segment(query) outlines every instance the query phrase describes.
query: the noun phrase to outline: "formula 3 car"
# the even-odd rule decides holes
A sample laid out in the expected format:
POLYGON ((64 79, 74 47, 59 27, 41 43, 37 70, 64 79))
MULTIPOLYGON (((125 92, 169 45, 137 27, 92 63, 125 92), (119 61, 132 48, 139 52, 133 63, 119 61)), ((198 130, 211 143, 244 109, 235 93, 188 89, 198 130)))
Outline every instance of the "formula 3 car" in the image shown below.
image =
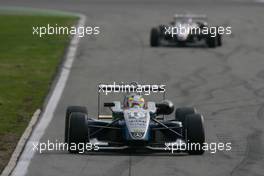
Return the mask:
MULTIPOLYGON (((188 43, 202 43, 199 41, 204 41, 207 46, 211 48, 214 48, 222 45, 222 35, 217 31, 219 31, 218 27, 208 27, 207 17, 204 15, 182 14, 176 14, 173 19, 174 20, 167 25, 160 25, 151 29, 150 40, 150 45, 153 47, 157 47, 165 43, 170 43, 177 44, 180 46, 184 46, 188 43)), ((220 29, 223 30, 225 29, 220 29)))
MULTIPOLYGON (((68 145, 84 143, 89 143, 96 144, 100 151, 111 150, 123 150, 130 149, 134 150, 143 149, 154 151, 159 151, 163 152, 170 148, 168 144, 173 144, 174 148, 181 149, 179 145, 195 144, 201 147, 190 148, 182 150, 178 150, 177 152, 183 152, 195 155, 200 155, 204 153, 204 151, 202 147, 205 140, 203 116, 196 112, 195 108, 187 107, 177 108, 174 117, 169 120, 165 120, 164 115, 168 115, 174 113, 174 106, 172 102, 165 99, 165 93, 160 103, 152 102, 150 101, 146 102, 143 96, 137 93, 131 92, 124 96, 123 102, 116 101, 104 103, 104 107, 110 108, 112 113, 109 115, 103 115, 98 112, 98 118, 93 118, 88 115, 86 107, 74 106, 69 106, 66 111, 65 130, 65 141, 68 145)), ((78 153, 78 149, 69 149, 69 153, 78 153)), ((98 91, 98 106, 100 106, 100 94, 98 91)))

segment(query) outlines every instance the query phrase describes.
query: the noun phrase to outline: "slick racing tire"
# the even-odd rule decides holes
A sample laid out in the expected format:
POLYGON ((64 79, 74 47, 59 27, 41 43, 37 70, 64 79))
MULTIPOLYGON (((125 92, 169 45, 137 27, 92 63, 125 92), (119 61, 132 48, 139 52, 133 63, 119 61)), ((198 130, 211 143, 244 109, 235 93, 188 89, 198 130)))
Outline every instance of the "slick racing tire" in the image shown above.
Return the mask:
POLYGON ((215 37, 211 36, 210 32, 207 36, 206 41, 207 44, 209 48, 215 48, 218 44, 218 40, 217 36, 215 37))
POLYGON ((156 47, 160 45, 160 32, 158 28, 153 28, 151 29, 150 40, 150 44, 152 47, 156 47))
POLYGON ((87 114, 78 112, 73 112, 75 113, 71 113, 69 119, 69 129, 68 127, 69 132, 68 151, 71 153, 79 153, 78 146, 82 145, 80 146, 84 147, 88 141, 88 129, 87 124, 88 126, 87 114))
POLYGON ((218 30, 219 32, 219 27, 217 27, 217 37, 216 35, 217 39, 217 46, 222 46, 222 36, 223 35, 219 34, 218 30))
POLYGON ((71 113, 78 112, 82 113, 87 114, 87 111, 86 107, 78 106, 69 106, 66 111, 65 126, 65 133, 64 140, 66 144, 68 141, 68 134, 69 118, 71 113))
POLYGON ((218 34, 217 35, 217 46, 222 46, 222 35, 218 34))
POLYGON ((185 119, 187 115, 196 113, 196 112, 195 108, 191 107, 180 107, 182 108, 177 108, 175 112, 175 119, 181 122, 182 122, 183 128, 185 127, 185 119))
POLYGON ((189 114, 191 115, 187 115, 185 124, 186 122, 187 138, 187 152, 191 155, 201 155, 204 153, 204 149, 203 148, 205 140, 204 126, 203 122, 204 123, 203 117, 199 114, 189 114))

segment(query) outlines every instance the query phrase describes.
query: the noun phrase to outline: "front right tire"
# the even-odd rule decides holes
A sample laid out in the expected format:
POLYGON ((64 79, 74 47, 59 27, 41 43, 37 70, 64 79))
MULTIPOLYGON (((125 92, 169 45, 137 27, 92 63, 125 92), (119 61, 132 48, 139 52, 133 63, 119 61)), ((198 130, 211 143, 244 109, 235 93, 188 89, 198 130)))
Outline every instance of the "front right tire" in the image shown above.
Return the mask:
POLYGON ((185 120, 187 115, 196 113, 196 112, 195 108, 191 107, 180 107, 182 108, 177 108, 175 112, 175 120, 177 120, 181 122, 182 122, 182 125, 184 129, 185 127, 185 120))
POLYGON ((187 152, 191 155, 202 155, 204 152, 204 148, 203 148, 205 140, 204 123, 203 116, 199 114, 189 114, 191 115, 187 115, 185 121, 186 119, 186 129, 185 129, 187 132, 187 141, 188 147, 187 152))

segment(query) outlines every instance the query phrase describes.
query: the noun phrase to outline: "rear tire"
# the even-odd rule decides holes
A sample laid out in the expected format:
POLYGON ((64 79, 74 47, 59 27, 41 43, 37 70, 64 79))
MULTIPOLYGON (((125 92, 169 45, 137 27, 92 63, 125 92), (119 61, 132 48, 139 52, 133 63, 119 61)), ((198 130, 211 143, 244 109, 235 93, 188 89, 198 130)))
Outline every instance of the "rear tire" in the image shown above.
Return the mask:
POLYGON ((205 138, 203 117, 199 114, 189 114, 191 115, 187 115, 186 120, 187 139, 187 141, 189 148, 187 151, 190 155, 202 155, 204 152, 203 145, 204 147, 205 138))
POLYGON ((160 32, 158 28, 152 28, 151 30, 150 43, 152 47, 156 47, 160 45, 160 32))
POLYGON ((68 151, 71 153, 78 153, 79 151, 77 146, 80 144, 84 145, 81 147, 85 148, 86 143, 89 142, 88 137, 88 129, 87 124, 88 126, 87 114, 82 113, 78 112, 73 112, 75 113, 71 113, 69 119, 69 129, 68 127, 69 132, 68 151), (74 146, 76 147, 73 147, 74 146))
POLYGON ((218 40, 216 35, 216 37, 212 37, 211 34, 208 34, 206 41, 207 44, 209 48, 215 48, 218 44, 218 40))
POLYGON ((218 34, 217 35, 217 40, 218 44, 217 42, 218 46, 222 46, 222 35, 218 34))
POLYGON ((183 107, 181 108, 177 108, 175 112, 175 119, 181 122, 182 122, 183 128, 185 128, 185 120, 186 116, 190 114, 194 114, 196 112, 195 108, 191 107, 183 107))
POLYGON ((69 118, 71 113, 78 112, 83 113, 87 115, 88 114, 87 111, 86 107, 78 106, 69 106, 66 111, 65 126, 65 134, 64 139, 65 143, 68 143, 68 134, 69 118))
POLYGON ((223 35, 219 34, 218 30, 219 32, 219 27, 217 27, 217 37, 216 35, 217 39, 217 46, 222 46, 222 36, 223 35))

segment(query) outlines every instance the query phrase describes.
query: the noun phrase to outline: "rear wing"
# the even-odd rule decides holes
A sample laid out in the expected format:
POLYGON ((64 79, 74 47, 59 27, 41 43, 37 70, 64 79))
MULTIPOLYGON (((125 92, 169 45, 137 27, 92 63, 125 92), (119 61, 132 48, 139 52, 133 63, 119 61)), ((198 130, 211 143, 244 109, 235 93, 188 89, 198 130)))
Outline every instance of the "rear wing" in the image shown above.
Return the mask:
POLYGON ((207 23, 208 21, 208 19, 206 15, 202 15, 190 14, 175 14, 174 16, 174 20, 188 19, 192 19, 192 21, 200 22, 207 23))
POLYGON ((102 97, 103 95, 107 96, 109 94, 114 94, 112 93, 118 94, 122 94, 137 93, 142 95, 146 95, 146 96, 150 95, 154 93, 158 93, 162 94, 162 100, 165 100, 166 96, 166 90, 165 85, 141 85, 137 83, 125 84, 119 84, 113 83, 115 84, 98 84, 98 102, 98 119, 112 119, 112 115, 101 114, 101 107, 102 97))
POLYGON ((176 14, 175 13, 174 18, 186 18, 201 19, 207 19, 207 15, 203 14, 176 14))

